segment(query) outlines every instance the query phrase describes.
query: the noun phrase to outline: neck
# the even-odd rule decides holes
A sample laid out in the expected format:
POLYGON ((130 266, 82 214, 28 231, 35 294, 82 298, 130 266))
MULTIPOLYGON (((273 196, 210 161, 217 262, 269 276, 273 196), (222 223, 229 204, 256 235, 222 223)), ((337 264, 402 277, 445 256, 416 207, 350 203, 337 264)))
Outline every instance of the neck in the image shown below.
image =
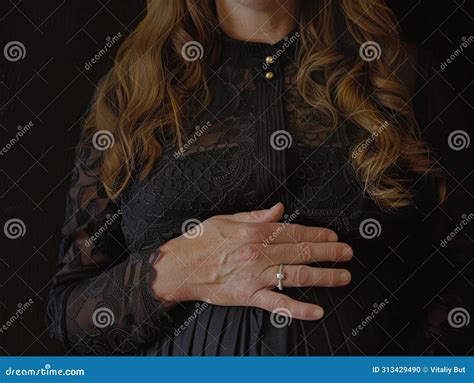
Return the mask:
POLYGON ((219 24, 220 28, 229 36, 236 39, 245 41, 266 43, 273 44, 279 41, 293 30, 297 23, 297 0, 288 0, 284 1, 272 0, 216 0, 216 5, 219 24))

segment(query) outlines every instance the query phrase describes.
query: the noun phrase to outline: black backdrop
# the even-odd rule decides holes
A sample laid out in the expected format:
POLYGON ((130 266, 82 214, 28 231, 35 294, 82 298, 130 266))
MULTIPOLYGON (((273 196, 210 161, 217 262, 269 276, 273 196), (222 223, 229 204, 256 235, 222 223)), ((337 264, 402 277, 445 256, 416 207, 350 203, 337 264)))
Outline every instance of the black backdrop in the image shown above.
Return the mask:
MULTIPOLYGON (((112 65, 113 55, 123 38, 113 45, 114 36, 126 36, 144 15, 144 0, 100 0, 76 1, 56 0, 0 0, 0 148, 4 147, 27 124, 32 123, 19 140, 0 155, 0 266, 1 273, 0 327, 9 322, 8 326, 0 332, 0 355, 36 355, 65 353, 60 346, 49 338, 44 321, 44 302, 55 267, 60 228, 64 213, 64 198, 72 166, 72 149, 78 138, 79 120, 89 101, 96 82, 112 65), (3 225, 12 218, 21 220, 25 225, 24 237, 9 240, 4 234, 3 225), (19 41, 25 46, 25 57, 17 61, 7 60, 3 49, 10 41, 19 41), (113 48, 95 64, 86 65, 109 40, 113 48), (22 308, 18 321, 8 322, 22 304, 22 308)), ((471 0, 389 0, 398 16, 405 38, 431 51, 439 64, 445 61, 462 42, 462 38, 471 36, 474 14, 471 0)), ((444 70, 438 65, 439 70, 458 95, 456 101, 465 108, 472 124, 473 92, 472 80, 474 43, 444 70)))

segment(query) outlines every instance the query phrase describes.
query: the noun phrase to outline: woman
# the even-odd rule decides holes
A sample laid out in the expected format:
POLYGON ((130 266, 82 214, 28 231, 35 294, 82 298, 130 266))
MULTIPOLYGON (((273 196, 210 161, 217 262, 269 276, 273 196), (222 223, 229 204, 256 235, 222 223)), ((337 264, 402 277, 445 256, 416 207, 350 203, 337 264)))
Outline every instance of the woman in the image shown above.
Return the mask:
MULTIPOLYGON (((418 130, 435 120, 429 84, 418 94, 417 62, 403 54, 394 16, 382 0, 297 1, 255 0, 176 1, 149 0, 147 16, 121 46, 114 67, 101 82, 87 117, 73 175, 58 272, 54 280, 48 310, 54 334, 77 353, 156 355, 299 355, 388 354, 409 352, 408 338, 418 331, 422 306, 429 304, 437 290, 430 290, 425 278, 416 300, 408 297, 420 284, 419 268, 425 273, 433 263, 430 237, 435 229, 432 211, 446 196, 444 175, 418 130)), ((430 129, 428 139, 436 145, 439 133, 430 129)))

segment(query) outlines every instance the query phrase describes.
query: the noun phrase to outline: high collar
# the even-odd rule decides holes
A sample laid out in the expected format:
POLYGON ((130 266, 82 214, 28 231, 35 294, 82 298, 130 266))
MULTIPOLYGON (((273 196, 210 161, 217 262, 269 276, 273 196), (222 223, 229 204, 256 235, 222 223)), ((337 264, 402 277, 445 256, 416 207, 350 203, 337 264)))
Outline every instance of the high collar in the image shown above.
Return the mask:
POLYGON ((230 59, 243 66, 252 66, 264 63, 267 57, 273 57, 273 65, 279 65, 295 58, 296 47, 300 38, 299 27, 297 27, 289 34, 274 44, 255 42, 244 41, 233 38, 220 31, 219 35, 222 45, 222 53, 224 60, 230 59))

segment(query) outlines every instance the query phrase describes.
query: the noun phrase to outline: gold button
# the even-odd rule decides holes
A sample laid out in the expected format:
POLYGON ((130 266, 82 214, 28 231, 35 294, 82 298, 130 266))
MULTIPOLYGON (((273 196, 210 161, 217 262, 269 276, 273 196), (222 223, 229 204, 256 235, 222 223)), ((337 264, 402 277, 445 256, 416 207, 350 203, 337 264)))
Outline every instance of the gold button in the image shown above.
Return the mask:
POLYGON ((265 77, 268 80, 272 80, 274 77, 274 73, 269 71, 270 72, 266 72, 265 77))
POLYGON ((272 56, 267 56, 265 60, 267 62, 265 63, 269 65, 274 63, 274 60, 272 56))

